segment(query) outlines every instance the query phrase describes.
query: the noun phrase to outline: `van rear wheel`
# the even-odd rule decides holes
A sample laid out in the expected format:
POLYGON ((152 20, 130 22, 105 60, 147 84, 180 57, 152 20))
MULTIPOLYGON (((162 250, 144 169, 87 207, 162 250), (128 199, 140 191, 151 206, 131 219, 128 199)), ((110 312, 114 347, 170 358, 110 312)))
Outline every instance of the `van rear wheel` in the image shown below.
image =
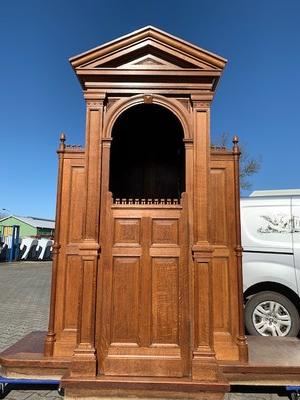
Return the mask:
POLYGON ((300 321, 299 314, 294 304, 286 297, 282 294, 270 291, 264 291, 266 292, 261 292, 254 295, 247 301, 245 308, 245 323, 248 333, 252 335, 271 336, 297 336, 300 328, 300 321))

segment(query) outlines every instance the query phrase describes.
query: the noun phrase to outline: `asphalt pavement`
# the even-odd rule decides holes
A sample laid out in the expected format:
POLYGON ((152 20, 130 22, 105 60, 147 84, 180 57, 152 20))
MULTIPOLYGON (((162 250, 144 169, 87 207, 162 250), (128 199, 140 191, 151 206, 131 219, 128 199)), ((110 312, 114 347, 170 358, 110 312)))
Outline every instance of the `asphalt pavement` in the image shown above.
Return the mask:
MULTIPOLYGON (((13 344, 30 332, 37 330, 47 330, 48 319, 51 276, 51 262, 18 262, 16 263, 0 263, 0 351, 1 351, 13 344)), ((42 399, 53 400, 58 400, 63 398, 51 387, 11 387, 4 399, 11 400, 38 400, 42 399)), ((276 388, 262 389, 256 389, 252 387, 245 388, 244 393, 240 387, 234 387, 234 393, 226 394, 226 400, 289 400, 285 392, 279 392, 276 388)))

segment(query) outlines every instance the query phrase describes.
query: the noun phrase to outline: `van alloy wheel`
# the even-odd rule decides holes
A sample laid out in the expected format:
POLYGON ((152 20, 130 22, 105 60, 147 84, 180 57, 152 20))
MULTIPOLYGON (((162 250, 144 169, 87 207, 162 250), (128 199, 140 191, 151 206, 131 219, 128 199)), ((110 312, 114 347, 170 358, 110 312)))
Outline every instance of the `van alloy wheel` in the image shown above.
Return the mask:
POLYGON ((257 306, 254 310, 252 318, 254 327, 258 331, 260 335, 265 336, 287 336, 291 328, 291 317, 289 313, 286 308, 277 302, 271 301, 266 301, 257 305, 257 306))
POLYGON ((248 333, 253 335, 270 336, 297 336, 300 328, 300 321, 299 314, 294 304, 282 294, 270 291, 254 294, 245 305, 245 322, 248 333))

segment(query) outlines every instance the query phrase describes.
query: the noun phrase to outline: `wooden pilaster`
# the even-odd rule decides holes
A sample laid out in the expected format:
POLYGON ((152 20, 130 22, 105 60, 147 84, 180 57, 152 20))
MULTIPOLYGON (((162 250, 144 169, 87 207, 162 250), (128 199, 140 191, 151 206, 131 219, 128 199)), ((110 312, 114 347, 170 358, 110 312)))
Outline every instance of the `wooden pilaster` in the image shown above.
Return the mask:
POLYGON ((86 92, 85 97, 87 106, 86 127, 86 150, 85 179, 86 200, 84 216, 83 236, 84 238, 82 242, 79 246, 79 254, 81 257, 81 287, 79 299, 77 347, 75 348, 70 372, 72 376, 96 376, 96 368, 95 331, 96 285, 98 259, 100 251, 99 238, 100 191, 101 161, 101 143, 103 119, 103 110, 105 94, 97 92, 86 92))
POLYGON ((193 379, 210 380, 214 381, 218 379, 218 368, 213 347, 213 315, 212 298, 211 294, 212 290, 212 258, 213 248, 209 242, 208 216, 209 198, 209 190, 210 124, 210 102, 199 98, 192 98, 194 113, 194 217, 193 225, 194 227, 194 243, 192 250, 194 264, 193 271, 193 288, 194 328, 194 344, 192 364, 192 375, 193 379))

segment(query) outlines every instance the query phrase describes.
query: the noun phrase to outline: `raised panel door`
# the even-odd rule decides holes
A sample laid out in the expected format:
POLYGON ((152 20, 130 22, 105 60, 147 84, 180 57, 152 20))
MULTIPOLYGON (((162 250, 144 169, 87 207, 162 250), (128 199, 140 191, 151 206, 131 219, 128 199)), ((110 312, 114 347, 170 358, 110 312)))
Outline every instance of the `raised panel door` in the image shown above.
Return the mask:
POLYGON ((107 214, 107 224, 106 235, 103 245, 101 268, 101 284, 97 294, 102 298, 98 303, 99 318, 97 322, 99 373, 107 375, 155 376, 178 377, 188 375, 189 366, 189 354, 188 271, 186 217, 185 210, 182 204, 160 205, 153 205, 110 204, 110 210, 107 214))

